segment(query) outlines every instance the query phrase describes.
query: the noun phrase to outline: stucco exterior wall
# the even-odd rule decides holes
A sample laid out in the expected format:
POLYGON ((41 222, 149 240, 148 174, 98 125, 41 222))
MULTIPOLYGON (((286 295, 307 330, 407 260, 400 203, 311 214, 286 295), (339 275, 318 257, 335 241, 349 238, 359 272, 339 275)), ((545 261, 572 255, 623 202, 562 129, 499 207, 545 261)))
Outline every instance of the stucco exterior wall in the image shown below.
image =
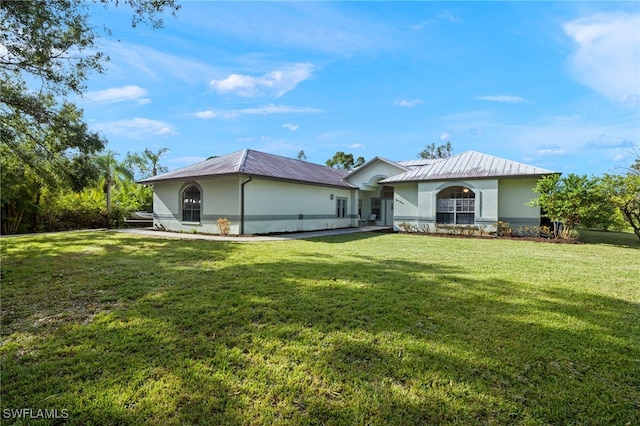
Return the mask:
MULTIPOLYGON (((308 185, 255 178, 245 185, 245 197, 244 234, 304 231, 339 228, 357 226, 357 190, 308 185), (345 218, 337 217, 338 199, 346 200, 345 218)), ((241 232, 241 185, 248 177, 235 177, 197 180, 186 182, 161 182, 154 185, 154 225, 171 231, 194 232, 216 234, 220 232, 216 222, 220 218, 227 218, 230 223, 230 233, 236 235, 241 232), (182 221, 181 193, 190 184, 196 184, 201 190, 201 221, 196 223, 182 221)))
POLYGON ((431 233, 436 231, 436 218, 437 196, 440 191, 453 186, 465 186, 475 193, 475 222, 476 226, 484 227, 488 232, 492 231, 498 220, 498 179, 480 179, 478 180, 458 180, 395 184, 395 199, 396 197, 394 224, 395 228, 402 229, 401 224, 409 224, 419 229, 428 229, 431 233))
POLYGON ((498 190, 499 192, 498 206, 499 212, 499 220, 509 223, 512 228, 526 226, 540 226, 540 211, 539 207, 531 207, 526 204, 539 196, 533 190, 537 182, 537 178, 522 178, 520 179, 504 179, 500 181, 498 190))
POLYGON ((365 169, 359 170, 357 169, 349 176, 345 180, 353 185, 357 186, 362 189, 369 189, 367 190, 375 189, 378 181, 398 174, 405 170, 382 161, 378 161, 369 165, 365 169))
POLYGON ((397 228, 400 223, 409 223, 415 226, 417 226, 419 222, 419 202, 418 183, 406 183, 404 184, 398 184, 394 186, 394 228, 397 228))
POLYGON ((348 227, 357 225, 357 204, 355 190, 309 185, 294 183, 254 179, 245 186, 245 234, 305 231, 340 228, 348 227), (345 218, 337 217, 338 199, 346 199, 345 218))
POLYGON ((239 187, 240 179, 236 177, 223 178, 197 180, 186 182, 162 182, 154 185, 154 225, 168 230, 188 232, 198 232, 215 234, 219 232, 217 221, 221 217, 226 218, 230 221, 232 234, 238 234, 240 214, 239 207, 239 187), (190 184, 194 184, 201 189, 201 221, 197 223, 182 221, 181 198, 182 191, 190 184))

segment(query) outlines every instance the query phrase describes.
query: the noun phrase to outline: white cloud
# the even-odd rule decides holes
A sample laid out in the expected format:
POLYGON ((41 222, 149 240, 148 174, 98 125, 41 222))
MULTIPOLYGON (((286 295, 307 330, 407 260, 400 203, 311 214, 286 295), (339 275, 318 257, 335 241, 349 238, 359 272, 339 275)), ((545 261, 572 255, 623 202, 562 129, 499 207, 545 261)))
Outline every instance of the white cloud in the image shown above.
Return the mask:
POLYGON ((552 156, 563 155, 567 152, 559 146, 550 144, 551 145, 542 145, 537 147, 534 155, 538 157, 545 156, 552 156))
POLYGON ((233 93, 239 96, 250 97, 268 95, 279 97, 292 90, 301 82, 310 78, 314 68, 313 64, 307 63, 296 63, 283 68, 284 69, 274 71, 255 77, 249 75, 233 74, 222 80, 211 80, 210 85, 220 94, 233 93))
POLYGON ((196 112, 195 115, 198 118, 208 119, 217 117, 218 115, 217 113, 211 110, 205 110, 207 111, 196 112))
POLYGON ((424 102, 420 99, 406 100, 404 99, 394 102, 394 105, 404 107, 414 107, 424 102))
POLYGON ((450 141, 451 137, 452 136, 448 133, 442 133, 440 137, 440 140, 443 141, 450 141))
POLYGON ((479 96, 474 99, 480 100, 496 102, 509 103, 517 103, 524 102, 523 98, 519 96, 505 95, 491 95, 487 96, 479 96))
POLYGON ((603 149, 626 148, 630 148, 634 146, 634 144, 632 141, 622 138, 614 138, 607 135, 600 135, 599 137, 589 142, 585 146, 585 148, 594 149, 603 149))
POLYGON ((364 144, 359 143, 355 143, 355 144, 348 145, 349 148, 354 149, 364 149, 366 148, 364 144))
POLYGON ((568 22, 563 25, 564 32, 576 43, 577 47, 570 59, 570 67, 574 78, 592 89, 613 100, 637 106, 640 100, 640 38, 637 31, 640 26, 640 13, 613 13, 600 13, 568 22))
POLYGON ((444 11, 439 14, 438 13, 438 18, 444 20, 446 20, 453 23, 458 23, 463 21, 459 18, 455 16, 448 10, 444 10, 444 11))
POLYGON ((162 121, 136 117, 128 120, 122 120, 99 124, 96 128, 105 132, 106 133, 128 136, 136 138, 154 136, 171 136, 177 134, 177 133, 170 124, 162 121))
POLYGON ((295 132, 299 127, 299 125, 290 123, 286 123, 282 125, 282 127, 287 129, 291 131, 291 132, 295 132))
POLYGON ((116 87, 95 91, 91 91, 85 94, 85 98, 96 103, 112 103, 137 100, 137 104, 146 104, 151 102, 150 99, 146 98, 147 92, 146 90, 136 85, 126 85, 128 86, 116 87))
POLYGON ((364 19, 361 11, 334 5, 330 2, 238 2, 203 2, 199 3, 185 2, 179 14, 187 21, 194 24, 196 30, 205 32, 214 36, 219 34, 223 37, 232 37, 243 42, 247 42, 263 50, 277 46, 281 48, 293 48, 307 54, 318 52, 349 57, 354 55, 392 49, 399 43, 393 39, 396 32, 394 26, 382 20, 364 19))
POLYGON ((174 85, 176 80, 193 84, 208 80, 209 76, 214 75, 218 70, 212 66, 184 56, 173 55, 145 46, 124 42, 103 41, 105 51, 108 51, 111 59, 108 64, 110 74, 120 75, 129 79, 133 77, 149 79, 156 81, 172 81, 174 85))
POLYGON ((323 110, 309 107, 296 107, 284 105, 276 105, 271 103, 263 106, 251 108, 228 110, 221 110, 217 111, 211 110, 201 111, 194 114, 197 118, 209 119, 214 118, 235 118, 244 115, 266 115, 284 113, 314 113, 323 112, 323 110))

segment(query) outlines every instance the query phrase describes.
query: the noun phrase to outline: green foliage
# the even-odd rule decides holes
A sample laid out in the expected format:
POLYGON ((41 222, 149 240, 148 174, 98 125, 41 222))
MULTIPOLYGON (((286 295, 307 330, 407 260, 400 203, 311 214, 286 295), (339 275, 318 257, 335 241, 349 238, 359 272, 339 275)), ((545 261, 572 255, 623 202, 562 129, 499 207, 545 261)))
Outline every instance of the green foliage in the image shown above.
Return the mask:
MULTIPOLYGON (((89 72, 104 72, 103 64, 108 58, 100 51, 97 41, 101 35, 101 30, 89 22, 90 3, 82 0, 59 1, 0 1, 0 47, 0 145, 3 171, 2 190, 2 232, 15 232, 39 229, 38 218, 41 209, 40 200, 43 191, 65 188, 77 191, 92 185, 99 177, 93 157, 105 148, 106 142, 97 133, 89 131, 83 120, 83 112, 67 100, 69 95, 82 95, 89 72), (31 224, 23 224, 25 216, 31 216, 31 224)), ((173 0, 124 0, 112 2, 129 6, 133 12, 132 25, 147 23, 154 28, 162 27, 161 15, 166 9, 176 13, 180 6, 173 0)), ((111 2, 100 0, 106 8, 111 2)))
POLYGON ((349 153, 348 154, 342 151, 338 151, 331 159, 327 160, 325 164, 330 167, 332 167, 347 170, 351 170, 355 168, 359 167, 365 163, 365 159, 363 157, 359 157, 354 160, 353 154, 349 153))
POLYGON ((438 159, 450 157, 452 153, 452 145, 450 141, 446 142, 448 143, 438 146, 433 143, 429 145, 426 145, 424 150, 418 153, 418 157, 425 159, 438 159))
POLYGON ((156 153, 146 148, 141 154, 128 152, 123 164, 130 170, 132 171, 136 179, 144 179, 150 177, 155 176, 159 173, 164 173, 168 171, 168 167, 159 164, 160 157, 170 149, 166 148, 161 148, 156 153))
POLYGON ((619 230, 625 228, 627 224, 632 226, 640 239, 640 175, 630 173, 624 176, 616 175, 609 175, 589 178, 572 174, 562 177, 555 175, 546 176, 540 179, 534 190, 539 193, 540 197, 529 204, 542 207, 543 215, 554 221, 561 222, 563 226, 559 236, 568 237, 577 224, 590 228, 613 229, 619 230))
POLYGON ((498 236, 505 237, 509 237, 513 236, 513 230, 508 222, 500 221, 499 220, 496 224, 496 235, 498 236))
POLYGON ((630 173, 626 175, 605 175, 602 181, 603 192, 608 193, 610 202, 621 211, 628 224, 633 228, 635 234, 640 238, 640 174, 630 173))
POLYGON ((581 176, 574 174, 560 177, 559 173, 542 177, 537 183, 534 191, 540 194, 539 198, 532 201, 530 205, 539 206, 542 210, 542 215, 554 222, 563 224, 560 228, 554 228, 555 235, 564 238, 569 238, 572 229, 586 219, 596 220, 606 215, 601 211, 606 210, 606 205, 603 201, 603 192, 598 189, 599 182, 597 178, 589 178, 585 175, 581 176))

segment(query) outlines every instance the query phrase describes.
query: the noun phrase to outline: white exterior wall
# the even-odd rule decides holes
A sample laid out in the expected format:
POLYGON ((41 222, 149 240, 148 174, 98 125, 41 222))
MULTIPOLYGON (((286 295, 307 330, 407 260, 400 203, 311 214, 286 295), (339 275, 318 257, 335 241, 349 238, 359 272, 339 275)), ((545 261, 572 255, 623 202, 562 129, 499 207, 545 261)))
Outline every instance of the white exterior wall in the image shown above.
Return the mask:
POLYGON ((356 226, 357 218, 357 207, 356 190, 309 185, 294 183, 254 179, 245 186, 245 234, 305 231, 340 228, 356 226), (337 218, 337 198, 347 198, 346 218, 337 218))
POLYGON ((483 179, 481 180, 439 181, 395 184, 395 195, 396 201, 395 206, 394 227, 399 228, 400 223, 408 223, 420 229, 428 227, 434 233, 436 221, 437 195, 440 191, 452 186, 466 186, 475 193, 475 225, 484 226, 487 231, 492 231, 498 220, 498 179, 483 179))
POLYGON ((357 186, 362 189, 373 189, 377 187, 377 181, 396 175, 405 171, 404 170, 389 164, 381 161, 369 165, 365 169, 361 170, 356 169, 352 174, 354 176, 348 176, 346 180, 351 184, 357 186))
MULTIPOLYGON (((245 185, 245 234, 304 231, 350 227, 357 226, 357 191, 353 190, 266 180, 255 178, 245 185), (346 218, 337 218, 337 203, 339 198, 345 198, 347 202, 346 218)), ((193 232, 215 234, 220 233, 216 222, 220 218, 227 218, 230 223, 230 234, 240 234, 241 210, 240 212, 241 186, 249 178, 236 176, 225 178, 196 180, 187 182, 161 182, 154 185, 154 226, 177 232, 193 232), (182 190, 192 183, 197 185, 201 190, 201 222, 195 223, 181 221, 182 190)))
POLYGON ((229 177, 227 178, 197 180, 186 182, 162 182, 154 185, 154 226, 160 226, 172 231, 197 232, 215 234, 220 233, 216 222, 220 218, 227 218, 230 222, 232 234, 237 234, 239 230, 240 213, 239 208, 239 184, 241 180, 237 177, 229 177), (201 190, 201 222, 197 223, 182 221, 181 199, 183 190, 192 183, 197 185, 201 190))
POLYGON ((399 224, 406 223, 417 226, 419 221, 418 218, 419 205, 418 194, 418 183, 406 183, 404 184, 398 184, 394 186, 394 228, 399 229, 399 224))
POLYGON ((539 196, 533 190, 537 182, 537 178, 522 178, 520 179, 504 179, 499 182, 499 200, 498 204, 499 220, 509 223, 512 228, 523 226, 540 226, 540 211, 539 207, 531 207, 526 204, 539 196))
MULTIPOLYGON (((406 170, 381 160, 368 164, 364 169, 357 169, 345 179, 351 184, 356 186, 360 189, 357 194, 355 208, 356 216, 358 213, 357 204, 358 200, 362 200, 362 204, 361 221, 366 224, 371 223, 367 220, 371 217, 372 211, 372 198, 381 198, 381 191, 383 187, 377 183, 381 180, 396 175, 406 170)), ((392 218, 387 218, 386 214, 390 212, 386 208, 393 203, 393 216, 397 215, 395 211, 396 204, 392 199, 381 199, 381 211, 376 219, 375 224, 379 225, 390 224, 393 222, 392 218)))

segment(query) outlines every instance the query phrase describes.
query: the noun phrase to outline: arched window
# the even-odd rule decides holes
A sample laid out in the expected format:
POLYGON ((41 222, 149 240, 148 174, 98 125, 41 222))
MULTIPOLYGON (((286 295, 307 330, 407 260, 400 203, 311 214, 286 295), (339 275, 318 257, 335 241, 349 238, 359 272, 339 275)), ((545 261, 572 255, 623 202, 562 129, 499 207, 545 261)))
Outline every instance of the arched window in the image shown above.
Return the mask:
POLYGON ((475 193, 468 188, 460 186, 456 186, 447 188, 439 192, 437 196, 437 215, 436 222, 442 224, 456 224, 471 225, 475 223, 475 193))
POLYGON ((201 208, 201 193, 198 187, 194 185, 191 185, 184 189, 182 196, 182 221, 187 222, 200 222, 201 208))

